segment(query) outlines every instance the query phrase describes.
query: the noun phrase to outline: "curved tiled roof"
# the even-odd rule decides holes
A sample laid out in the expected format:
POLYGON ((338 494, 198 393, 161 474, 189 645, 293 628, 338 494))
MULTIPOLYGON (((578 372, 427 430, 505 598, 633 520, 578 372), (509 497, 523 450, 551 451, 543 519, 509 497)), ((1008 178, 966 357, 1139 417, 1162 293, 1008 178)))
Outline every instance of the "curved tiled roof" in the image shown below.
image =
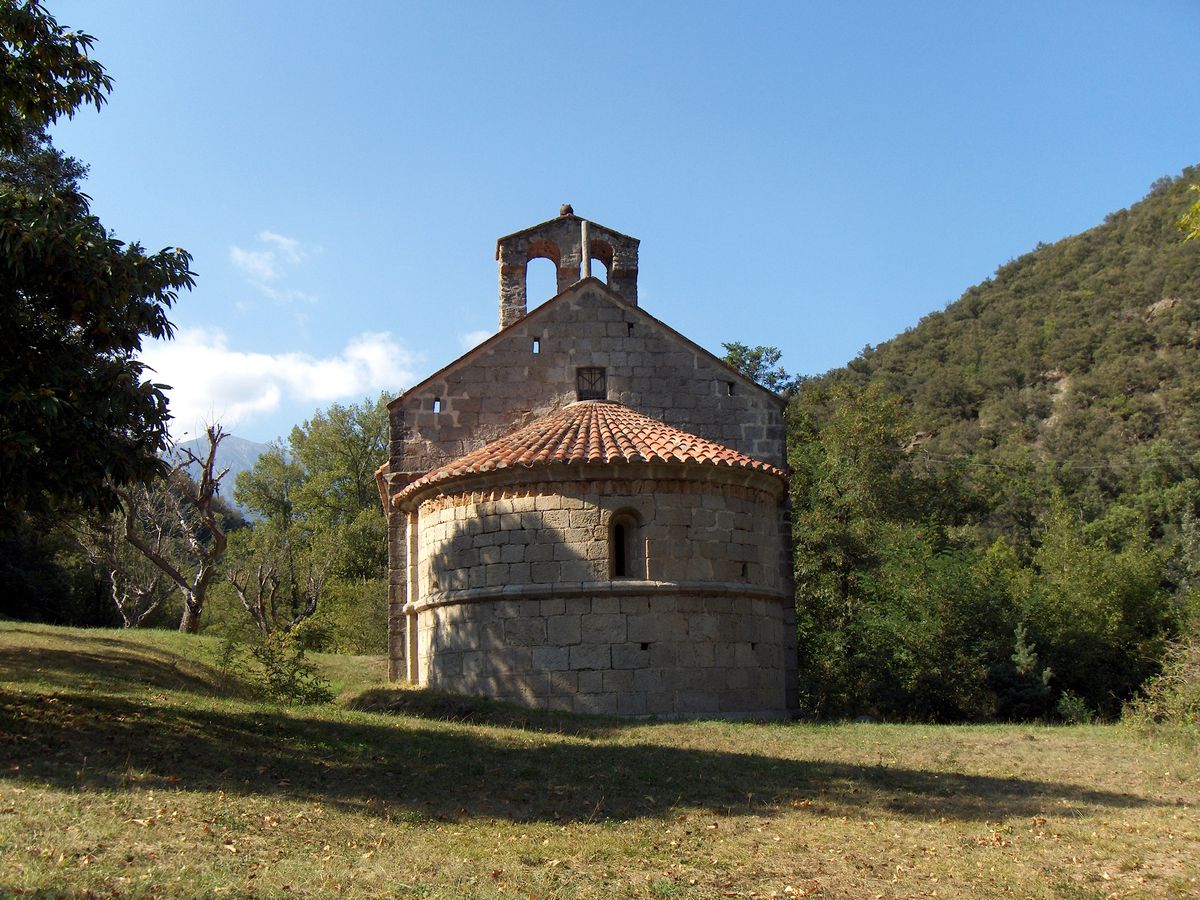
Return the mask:
POLYGON ((458 477, 518 467, 530 468, 555 464, 583 465, 634 462, 712 465, 749 469, 786 478, 781 469, 717 443, 672 427, 619 404, 605 401, 580 401, 566 406, 496 441, 427 473, 404 488, 393 500, 400 501, 427 486, 458 477))

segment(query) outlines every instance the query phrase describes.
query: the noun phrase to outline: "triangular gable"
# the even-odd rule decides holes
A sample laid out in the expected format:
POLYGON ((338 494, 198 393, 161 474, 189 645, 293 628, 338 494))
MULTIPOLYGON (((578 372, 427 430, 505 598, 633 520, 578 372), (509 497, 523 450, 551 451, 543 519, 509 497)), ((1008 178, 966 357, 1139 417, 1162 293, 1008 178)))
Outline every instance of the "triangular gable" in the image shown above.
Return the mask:
POLYGON ((506 337, 512 328, 536 323, 538 318, 588 287, 597 288, 602 296, 617 304, 624 310, 632 313, 688 348, 699 353, 726 371, 741 384, 752 388, 772 399, 782 408, 787 404, 785 399, 746 376, 723 360, 636 305, 632 304, 609 288, 602 280, 592 276, 581 279, 540 305, 520 319, 492 335, 487 339, 390 401, 389 408, 399 403, 406 397, 449 375, 456 370, 465 366, 506 337))
POLYGON ((532 226, 504 235, 497 239, 497 258, 499 258, 499 248, 501 244, 522 236, 536 234, 544 231, 549 227, 562 222, 571 222, 577 225, 587 220, 590 226, 597 228, 599 233, 604 233, 636 243, 640 243, 637 239, 611 228, 585 219, 572 212, 563 214, 532 226))

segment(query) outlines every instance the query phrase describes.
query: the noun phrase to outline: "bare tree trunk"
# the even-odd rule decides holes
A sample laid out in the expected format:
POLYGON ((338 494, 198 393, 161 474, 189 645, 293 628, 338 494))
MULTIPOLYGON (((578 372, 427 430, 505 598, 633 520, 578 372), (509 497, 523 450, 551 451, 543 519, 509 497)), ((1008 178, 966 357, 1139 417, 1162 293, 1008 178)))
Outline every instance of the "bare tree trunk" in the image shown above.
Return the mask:
POLYGON ((201 609, 194 609, 191 602, 185 599, 179 630, 181 633, 196 634, 199 630, 201 609))

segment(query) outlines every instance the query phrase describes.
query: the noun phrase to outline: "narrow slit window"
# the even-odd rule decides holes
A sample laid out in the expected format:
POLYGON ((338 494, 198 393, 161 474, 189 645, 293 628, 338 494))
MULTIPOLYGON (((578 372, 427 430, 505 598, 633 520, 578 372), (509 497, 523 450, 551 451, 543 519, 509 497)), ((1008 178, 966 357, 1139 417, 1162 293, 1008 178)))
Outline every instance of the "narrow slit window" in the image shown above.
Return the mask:
POLYGON ((734 396, 735 388, 735 383, 731 381, 727 381, 722 383, 724 388, 723 393, 727 396, 734 396))
POLYGON ((579 367, 577 371, 577 400, 607 400, 606 376, 604 367, 579 367))
POLYGON ((534 337, 532 340, 532 346, 531 348, 534 355, 540 354, 540 338, 534 337))
POLYGON ((637 541, 640 522, 635 512, 627 510, 616 514, 611 520, 609 530, 609 569, 611 578, 643 578, 645 565, 641 558, 637 541))
POLYGON ((432 408, 433 413, 438 414, 442 411, 442 402, 440 398, 434 398, 432 408))
POLYGON ((634 334, 634 323, 630 322, 627 325, 627 336, 631 338, 634 334))
POLYGON ((624 577, 628 576, 627 541, 627 527, 622 523, 617 523, 613 529, 613 577, 624 577))

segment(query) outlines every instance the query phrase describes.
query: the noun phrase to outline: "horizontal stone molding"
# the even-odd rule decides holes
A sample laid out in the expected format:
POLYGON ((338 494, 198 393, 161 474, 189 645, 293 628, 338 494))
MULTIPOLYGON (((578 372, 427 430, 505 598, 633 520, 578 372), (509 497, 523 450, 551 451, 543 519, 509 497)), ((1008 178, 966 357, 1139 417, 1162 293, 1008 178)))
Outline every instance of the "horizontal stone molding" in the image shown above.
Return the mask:
POLYGON ((672 582, 632 579, 588 582, 494 586, 432 592, 418 601, 405 603, 404 613, 414 613, 445 606, 523 599, 543 599, 601 595, 616 595, 625 597, 695 595, 728 595, 735 599, 763 599, 785 604, 793 602, 793 597, 788 593, 755 586, 740 582, 710 582, 690 581, 672 582))

